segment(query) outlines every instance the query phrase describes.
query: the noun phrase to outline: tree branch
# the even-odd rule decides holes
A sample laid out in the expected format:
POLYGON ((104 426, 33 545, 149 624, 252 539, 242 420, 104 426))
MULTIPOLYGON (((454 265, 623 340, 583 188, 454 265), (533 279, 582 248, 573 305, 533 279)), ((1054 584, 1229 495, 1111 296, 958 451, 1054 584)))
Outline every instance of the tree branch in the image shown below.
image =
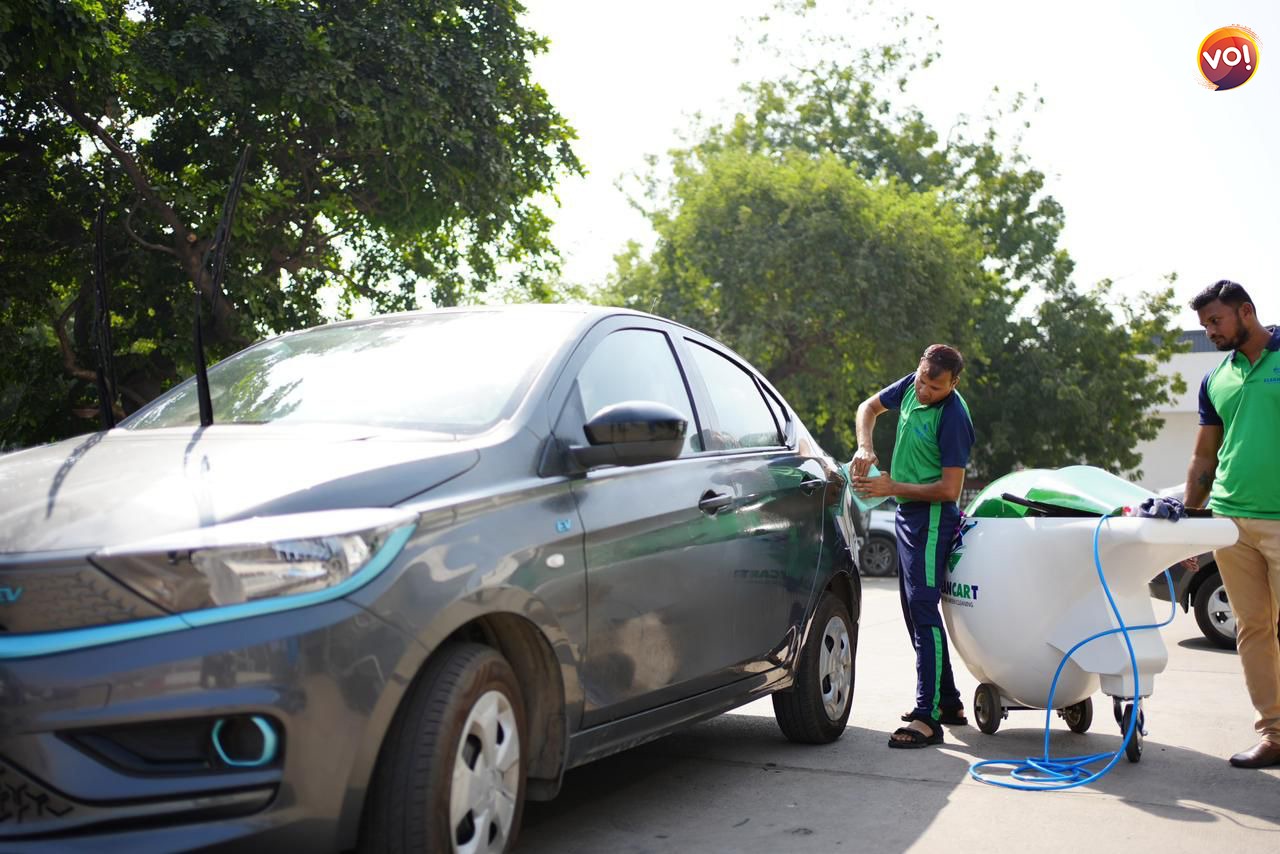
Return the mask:
POLYGON ((53 325, 63 359, 64 367, 68 374, 78 379, 96 383, 98 374, 79 365, 65 329, 67 321, 79 302, 79 296, 72 300, 53 325))
POLYGON ((231 322, 237 311, 224 294, 214 292, 212 278, 207 270, 202 269, 203 255, 201 251, 202 242, 189 239, 190 230, 174 208, 160 199, 137 160, 127 151, 103 128, 81 110, 68 95, 58 94, 51 97, 52 102, 78 125, 108 148, 129 177, 141 197, 158 212, 164 222, 173 230, 175 244, 168 253, 176 257, 192 282, 211 302, 216 335, 226 340, 232 340, 231 322))
MULTIPOLYGON (((76 296, 53 324, 63 358, 64 367, 68 374, 77 379, 97 384, 97 373, 79 365, 65 328, 67 321, 76 308, 80 297, 76 296)), ((73 409, 72 413, 80 417, 92 419, 97 417, 99 412, 97 408, 90 409, 73 409)), ((117 389, 142 405, 149 402, 132 390, 122 386, 117 389)), ((125 418, 126 414, 120 403, 112 400, 111 405, 117 420, 125 418)))
POLYGON ((176 258, 180 257, 178 252, 169 246, 147 242, 137 235, 131 227, 131 222, 137 208, 137 204, 130 208, 128 213, 124 222, 124 229, 130 238, 132 238, 137 244, 146 249, 169 254, 176 258))
POLYGON ((70 97, 61 94, 52 96, 52 102, 88 133, 103 143, 110 151, 129 177, 141 196, 158 211, 164 220, 173 230, 177 240, 182 240, 187 228, 175 210, 159 198, 136 159, 127 151, 103 128, 80 109, 70 97))

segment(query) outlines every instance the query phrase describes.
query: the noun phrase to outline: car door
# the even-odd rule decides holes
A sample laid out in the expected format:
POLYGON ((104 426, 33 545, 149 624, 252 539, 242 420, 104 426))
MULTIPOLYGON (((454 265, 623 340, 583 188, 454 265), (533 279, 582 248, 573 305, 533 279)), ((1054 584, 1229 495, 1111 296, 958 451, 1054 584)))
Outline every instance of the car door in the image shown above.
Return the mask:
POLYGON ((721 685, 739 677, 740 650, 729 627, 737 618, 723 598, 733 579, 730 567, 721 559, 726 519, 719 504, 703 498, 725 492, 717 480, 724 467, 717 455, 705 453, 688 385, 665 325, 637 316, 607 321, 586 338, 571 361, 564 381, 570 387, 553 431, 560 442, 585 444, 582 424, 602 407, 627 400, 653 400, 672 406, 686 416, 689 425, 684 451, 676 460, 645 465, 597 467, 577 479, 572 487, 582 521, 587 575, 587 643, 583 658, 584 724, 588 726, 653 707, 721 685))
POLYGON ((778 662, 798 650, 799 630, 815 589, 823 544, 823 517, 828 489, 836 497, 841 484, 828 481, 828 469, 816 447, 799 448, 788 408, 749 366, 704 336, 685 335, 681 343, 706 437, 706 452, 717 456, 712 475, 718 489, 734 500, 725 510, 733 513, 735 536, 724 544, 718 560, 726 564, 731 582, 723 592, 723 602, 735 612, 733 627, 736 654, 742 661, 778 662))

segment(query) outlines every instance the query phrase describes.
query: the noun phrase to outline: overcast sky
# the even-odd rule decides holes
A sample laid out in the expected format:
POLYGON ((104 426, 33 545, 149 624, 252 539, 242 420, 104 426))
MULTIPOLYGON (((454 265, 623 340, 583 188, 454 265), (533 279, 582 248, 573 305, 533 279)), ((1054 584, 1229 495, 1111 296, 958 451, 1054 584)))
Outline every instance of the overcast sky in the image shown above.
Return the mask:
MULTIPOLYGON (((980 116, 995 84, 1007 91, 1036 88, 1045 101, 1025 135, 1022 150, 1049 179, 1049 190, 1066 208, 1066 228, 1061 241, 1077 262, 1077 280, 1085 284, 1109 276, 1125 294, 1157 287, 1164 273, 1177 272, 1180 302, 1216 278, 1234 278, 1252 291, 1265 323, 1280 321, 1280 123, 1280 54, 1270 60, 1271 41, 1280 49, 1280 5, 1261 2, 1057 3, 911 1, 904 5, 940 25, 942 58, 916 78, 907 95, 943 133, 961 112, 980 116), (1196 50, 1209 31, 1232 23, 1252 28, 1261 42, 1258 72, 1244 87, 1215 93, 1199 85, 1196 50)), ((602 282, 627 239, 652 240, 651 231, 614 184, 621 175, 643 169, 643 158, 679 145, 697 111, 711 121, 732 116, 738 83, 759 76, 761 68, 733 64, 736 37, 743 33, 742 16, 768 7, 762 0, 527 0, 527 25, 552 41, 548 52, 534 61, 534 76, 580 135, 575 148, 590 173, 561 183, 554 238, 565 254, 565 279, 583 283, 602 282)), ((1187 309, 1178 316, 1185 329, 1195 327, 1195 315, 1187 309)))

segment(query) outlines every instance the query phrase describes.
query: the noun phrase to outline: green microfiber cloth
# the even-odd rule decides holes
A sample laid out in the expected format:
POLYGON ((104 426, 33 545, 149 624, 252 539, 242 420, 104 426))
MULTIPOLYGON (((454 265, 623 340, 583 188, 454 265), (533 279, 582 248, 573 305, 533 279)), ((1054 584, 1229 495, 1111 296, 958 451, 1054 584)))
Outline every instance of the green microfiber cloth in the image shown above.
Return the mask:
MULTIPOLYGON (((876 497, 865 499, 858 495, 852 488, 852 477, 848 463, 841 463, 838 467, 845 480, 845 492, 859 512, 867 512, 887 500, 887 496, 876 497)), ((868 471, 868 477, 876 477, 881 473, 873 464, 868 471)))

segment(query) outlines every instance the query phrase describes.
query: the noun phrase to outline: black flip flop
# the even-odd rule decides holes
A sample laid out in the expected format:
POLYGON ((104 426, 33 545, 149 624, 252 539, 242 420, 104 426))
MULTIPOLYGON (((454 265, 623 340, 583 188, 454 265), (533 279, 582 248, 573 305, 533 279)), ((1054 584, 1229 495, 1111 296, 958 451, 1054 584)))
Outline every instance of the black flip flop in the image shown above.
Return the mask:
POLYGON ((940 726, 935 726, 932 735, 927 735, 909 727, 898 728, 892 735, 897 736, 905 736, 905 739, 896 739, 891 737, 888 742, 889 748, 902 749, 919 749, 924 747, 943 743, 944 738, 940 726))

